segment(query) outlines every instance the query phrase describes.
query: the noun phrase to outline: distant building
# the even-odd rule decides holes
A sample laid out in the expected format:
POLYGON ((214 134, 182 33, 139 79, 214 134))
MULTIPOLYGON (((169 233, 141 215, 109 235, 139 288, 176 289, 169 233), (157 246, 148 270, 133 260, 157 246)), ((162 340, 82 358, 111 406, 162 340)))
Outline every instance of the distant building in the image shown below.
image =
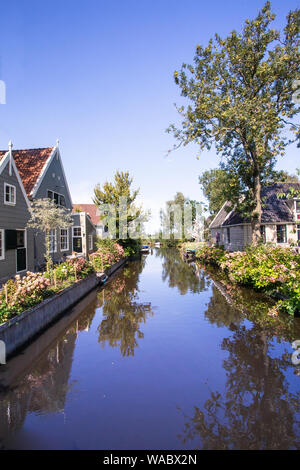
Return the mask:
POLYGON ((97 237, 101 238, 105 238, 107 233, 108 233, 108 229, 102 222, 100 218, 100 213, 98 208, 96 204, 74 204, 73 208, 74 212, 84 212, 88 214, 92 222, 96 229, 96 233, 97 237))
MULTIPOLYGON (((283 193, 287 193, 292 186, 296 190, 300 190, 300 183, 277 183, 262 188, 261 196, 262 202, 261 237, 265 243, 270 243, 281 246, 300 245, 300 199, 295 198, 289 199, 282 199, 278 198, 278 194, 283 193)), ((212 221, 209 227, 212 241, 217 244, 222 245, 228 250, 232 251, 241 250, 252 242, 252 229, 250 221, 246 219, 232 207, 232 205, 227 200, 212 221)))

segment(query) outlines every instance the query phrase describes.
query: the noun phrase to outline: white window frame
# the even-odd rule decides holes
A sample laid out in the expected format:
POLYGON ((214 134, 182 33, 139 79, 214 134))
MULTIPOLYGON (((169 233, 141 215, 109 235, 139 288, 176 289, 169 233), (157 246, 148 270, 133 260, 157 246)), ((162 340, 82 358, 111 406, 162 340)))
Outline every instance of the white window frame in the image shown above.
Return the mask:
POLYGON ((54 201, 54 194, 57 194, 58 196, 59 203, 57 204, 60 208, 61 207, 67 208, 66 203, 66 199, 65 195, 49 189, 47 189, 47 197, 49 197, 48 194, 49 192, 53 194, 52 195, 51 200, 54 201), (60 198, 63 197, 64 199, 65 205, 61 205, 60 202, 60 198))
POLYGON ((72 229, 72 236, 76 238, 81 238, 82 236, 82 227, 80 226, 73 226, 72 229), (76 230, 74 229, 80 229, 80 235, 75 235, 74 231, 76 230))
POLYGON ((69 251, 69 232, 68 228, 61 228, 60 231, 60 252, 69 251), (66 246, 67 246, 66 248, 62 248, 62 237, 66 238, 67 243, 66 246), (66 235, 62 235, 62 232, 63 230, 66 231, 66 235))
POLYGON ((5 260, 5 233, 4 229, 0 229, 0 260, 5 260))
POLYGON ((55 230, 50 230, 50 235, 49 233, 50 241, 50 253, 56 253, 57 251, 57 231, 55 230), (52 233, 54 232, 54 241, 53 248, 55 249, 51 249, 52 247, 51 238, 53 237, 52 233))
POLYGON ((15 206, 16 204, 16 186, 6 183, 4 183, 4 204, 7 205, 15 206), (9 193, 11 197, 11 194, 13 194, 13 201, 6 201, 6 188, 9 187, 10 189, 13 188, 13 192, 11 192, 11 189, 9 193))
POLYGON ((88 236, 88 242, 89 250, 92 250, 93 248, 93 236, 94 235, 90 234, 88 236))

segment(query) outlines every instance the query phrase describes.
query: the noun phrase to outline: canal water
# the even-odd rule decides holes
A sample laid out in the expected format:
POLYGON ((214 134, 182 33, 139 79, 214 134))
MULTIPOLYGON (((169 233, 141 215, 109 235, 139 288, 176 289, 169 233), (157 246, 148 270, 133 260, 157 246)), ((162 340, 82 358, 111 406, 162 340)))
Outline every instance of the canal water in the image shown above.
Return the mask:
POLYGON ((196 265, 183 263, 177 251, 154 249, 153 253, 127 265, 103 288, 90 294, 21 353, 0 368, 0 447, 4 449, 283 449, 295 449, 300 447, 300 367, 293 364, 291 343, 300 337, 299 319, 269 317, 254 296, 245 307, 244 295, 235 293, 233 301, 229 290, 196 265))

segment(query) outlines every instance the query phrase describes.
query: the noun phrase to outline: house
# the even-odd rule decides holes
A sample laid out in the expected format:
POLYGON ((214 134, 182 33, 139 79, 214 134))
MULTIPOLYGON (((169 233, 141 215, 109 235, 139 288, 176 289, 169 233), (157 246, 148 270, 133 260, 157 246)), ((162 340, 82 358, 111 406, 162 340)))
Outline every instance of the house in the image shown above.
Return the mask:
POLYGON ((0 151, 0 280, 4 281, 16 274, 23 274, 28 270, 34 270, 34 260, 33 253, 34 241, 33 230, 25 228, 30 217, 30 203, 23 185, 20 174, 12 154, 12 145, 10 142, 8 151, 0 151))
POLYGON ((83 254, 86 258, 90 254, 96 250, 96 229, 89 215, 85 212, 76 212, 72 214, 73 221, 72 234, 72 250, 78 254, 83 254))
MULTIPOLYGON (((0 151, 0 156, 5 155, 7 159, 11 156, 12 164, 16 169, 20 179, 20 188, 23 188, 22 192, 26 198, 27 206, 23 204, 22 215, 22 219, 29 220, 30 216, 29 209, 31 201, 42 198, 51 198, 59 205, 71 211, 73 206, 72 201, 65 174, 57 141, 55 147, 16 150, 12 150, 12 144, 8 152, 0 151)), ((27 264, 26 269, 37 271, 43 269, 45 262, 45 237, 43 233, 37 230, 32 230, 32 242, 27 236, 27 264)), ((72 228, 63 228, 53 231, 50 235, 51 249, 53 260, 56 264, 72 253, 72 228)), ((10 212, 12 218, 15 211, 10 204, 10 212)), ((32 229, 27 229, 26 233, 29 235, 32 229)), ((22 228, 15 224, 18 230, 22 228)), ((8 250, 7 244, 4 250, 8 250)), ((10 269, 9 275, 13 274, 10 269)))
POLYGON ((108 227, 106 226, 101 222, 99 209, 98 208, 96 204, 74 204, 74 211, 85 212, 88 214, 96 230, 96 236, 100 238, 105 238, 106 235, 108 231, 108 227))
MULTIPOLYGON (((296 224, 300 222, 300 199, 277 198, 280 193, 288 193, 290 187, 300 191, 300 183, 275 183, 272 185, 263 187, 261 192, 262 206, 261 233, 264 242, 282 246, 298 245, 300 242, 300 225, 296 224)), ((230 202, 226 201, 209 226, 211 238, 213 242, 220 245, 224 245, 225 249, 231 251, 242 250, 247 245, 251 244, 252 236, 252 230, 250 221, 246 219, 231 206, 230 202)))

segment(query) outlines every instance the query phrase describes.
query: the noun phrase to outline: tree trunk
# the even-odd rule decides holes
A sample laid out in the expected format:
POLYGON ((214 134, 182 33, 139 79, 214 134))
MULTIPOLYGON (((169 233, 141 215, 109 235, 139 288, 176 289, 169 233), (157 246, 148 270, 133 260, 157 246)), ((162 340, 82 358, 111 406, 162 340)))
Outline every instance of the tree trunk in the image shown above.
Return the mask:
POLYGON ((260 227, 261 225, 262 206, 261 205, 261 184, 259 170, 260 169, 256 168, 254 174, 253 188, 254 206, 252 213, 251 219, 252 235, 252 243, 255 247, 257 245, 261 237, 260 227))

